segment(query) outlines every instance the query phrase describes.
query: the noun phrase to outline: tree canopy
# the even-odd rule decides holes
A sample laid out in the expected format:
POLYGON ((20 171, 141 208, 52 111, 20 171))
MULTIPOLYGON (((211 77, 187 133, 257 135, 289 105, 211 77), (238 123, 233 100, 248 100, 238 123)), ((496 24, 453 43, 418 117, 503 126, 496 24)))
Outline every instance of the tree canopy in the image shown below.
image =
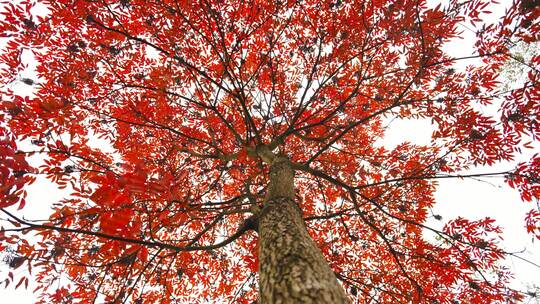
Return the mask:
MULTIPOLYGON (((523 295, 507 287, 512 272, 500 264, 506 253, 498 244, 500 229, 491 218, 476 221, 459 218, 447 222, 441 231, 427 225, 439 178, 462 177, 461 170, 514 159, 538 140, 540 115, 539 91, 540 55, 525 61, 512 55, 511 48, 516 43, 539 41, 538 1, 515 2, 499 20, 488 22, 493 1, 451 1, 439 6, 424 1, 256 0, 65 1, 25 0, 1 2, 0 37, 6 42, 0 54, 0 181, 0 204, 3 216, 0 247, 15 251, 8 262, 11 268, 27 267, 37 281, 41 301, 59 303, 199 303, 214 302, 249 303, 257 299, 259 259, 258 221, 268 189, 269 165, 276 156, 288 159, 294 172, 294 194, 309 233, 354 303, 506 303, 516 301, 523 295), (25 190, 40 174, 72 193, 54 205, 48 221, 25 220, 8 206, 30 207, 37 202, 25 202, 25 190), (430 145, 403 143, 390 150, 382 145, 389 120, 396 119, 429 119, 434 128, 430 145), (502 90, 499 85, 499 72, 508 60, 522 61, 524 74, 519 85, 502 90), (472 54, 458 58, 445 45, 463 35, 463 25, 475 30, 476 40, 472 54), (21 77, 28 64, 25 56, 37 61, 36 78, 21 77), (24 97, 12 91, 12 84, 23 82, 33 94, 24 97), (27 160, 35 154, 43 158, 42 165, 32 168, 27 160), (494 116, 481 111, 486 104, 500 108, 494 116), (425 237, 427 231, 437 236, 434 241, 425 237)), ((510 171, 498 173, 520 192, 523 201, 539 201, 540 155, 510 171)), ((528 232, 540 240, 540 212, 533 207, 525 221, 528 232)), ((5 284, 28 284, 28 278, 9 275, 5 284)))

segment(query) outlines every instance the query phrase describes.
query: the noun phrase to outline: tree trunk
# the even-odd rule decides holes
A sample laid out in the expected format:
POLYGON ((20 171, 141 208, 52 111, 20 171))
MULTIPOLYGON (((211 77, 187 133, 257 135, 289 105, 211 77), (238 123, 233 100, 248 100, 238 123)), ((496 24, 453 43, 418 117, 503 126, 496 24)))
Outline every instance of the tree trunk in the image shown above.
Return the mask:
POLYGON ((259 268, 260 284, 259 301, 263 304, 296 303, 350 303, 343 289, 338 283, 335 275, 308 233, 302 218, 302 213, 295 201, 294 184, 294 173, 287 158, 275 157, 270 168, 270 179, 265 204, 261 212, 259 220, 259 268))

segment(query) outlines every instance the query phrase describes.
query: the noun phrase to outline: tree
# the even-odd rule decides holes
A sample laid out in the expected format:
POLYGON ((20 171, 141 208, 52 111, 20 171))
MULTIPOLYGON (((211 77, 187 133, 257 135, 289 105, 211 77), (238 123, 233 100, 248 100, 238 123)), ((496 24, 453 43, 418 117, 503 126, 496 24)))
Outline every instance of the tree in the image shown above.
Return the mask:
MULTIPOLYGON (((6 44, 0 58, 2 83, 0 176, 3 182, 0 199, 4 220, 1 246, 15 251, 8 262, 13 269, 26 265, 38 282, 42 302, 173 303, 201 303, 209 301, 277 303, 456 303, 517 302, 523 294, 506 286, 512 273, 499 263, 508 254, 497 244, 499 229, 491 218, 475 221, 459 218, 448 222, 441 231, 426 225, 438 178, 466 178, 459 171, 515 158, 539 137, 540 103, 538 99, 539 55, 529 59, 525 84, 507 92, 498 89, 498 71, 511 56, 507 41, 539 41, 538 5, 534 0, 515 3, 496 24, 485 24, 478 30, 474 53, 466 57, 453 57, 443 46, 460 35, 459 24, 483 24, 492 3, 475 0, 431 7, 424 1, 213 1, 164 0, 160 1, 25 1, 4 3, 0 28, 6 44), (73 193, 57 203, 48 221, 29 221, 6 207, 24 203, 25 190, 40 174, 73 193), (381 145, 387 120, 392 119, 430 119, 435 128, 431 145, 402 144, 389 151, 381 145), (36 78, 21 77, 29 54, 37 61, 36 78), (504 100, 496 117, 483 114, 480 108, 496 100, 504 100), (10 86, 17 81, 28 85, 34 94, 26 98, 14 93, 10 86), (43 157, 42 165, 32 167, 27 160, 34 154, 43 157), (425 238, 425 232, 436 234, 436 241, 425 238), (38 240, 24 236, 33 230, 38 240)), ((511 170, 492 174, 504 177, 528 201, 540 199, 540 159, 539 155, 511 170)), ((529 232, 540 239, 540 212, 533 209, 525 221, 529 232)), ((28 284, 28 278, 10 275, 5 283, 28 284)))

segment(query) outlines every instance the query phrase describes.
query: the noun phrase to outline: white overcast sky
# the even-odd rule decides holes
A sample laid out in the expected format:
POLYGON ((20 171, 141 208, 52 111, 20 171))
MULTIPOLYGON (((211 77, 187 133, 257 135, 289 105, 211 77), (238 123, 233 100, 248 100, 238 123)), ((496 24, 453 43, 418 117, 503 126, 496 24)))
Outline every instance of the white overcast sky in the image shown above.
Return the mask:
MULTIPOLYGON (((521 256, 540 265, 540 242, 534 242, 531 236, 527 234, 524 225, 525 213, 534 207, 534 203, 526 203, 521 201, 518 192, 512 189, 504 182, 503 178, 489 178, 482 181, 467 179, 446 179, 440 180, 436 195, 437 203, 433 210, 434 214, 438 214, 444 217, 442 221, 430 220, 428 224, 439 229, 444 223, 459 216, 473 220, 483 218, 487 216, 494 218, 503 229, 503 237, 502 246, 506 251, 521 252, 521 256)), ((393 120, 382 144, 390 148, 406 141, 419 144, 430 144, 432 127, 429 120, 393 120)), ((28 192, 27 205, 22 213, 27 219, 44 219, 50 212, 50 206, 65 196, 65 192, 58 190, 41 176, 36 183, 31 186, 28 192)), ((515 258, 506 258, 506 264, 514 271, 515 277, 511 287, 524 291, 531 290, 532 286, 540 286, 540 269, 515 258)), ((31 292, 33 284, 27 290, 21 288, 14 290, 11 284, 6 290, 0 284, 0 299, 5 302, 12 302, 24 304, 36 301, 36 296, 31 292)), ((456 57, 471 54, 471 48, 474 35, 471 31, 464 29, 465 39, 456 41, 446 47, 448 52, 456 57)), ((514 168, 517 162, 528 160, 532 154, 540 152, 540 148, 537 142, 534 150, 529 151, 521 158, 511 163, 502 163, 492 167, 484 167, 474 168, 468 171, 472 173, 493 172, 502 171, 514 168)), ((24 95, 29 94, 29 87, 19 82, 12 85, 17 93, 24 95)), ((504 7, 509 5, 509 1, 503 1, 502 5, 492 10, 496 13, 491 20, 496 20, 496 16, 502 14, 504 7)), ((35 76, 32 64, 19 78, 35 76)), ((7 276, 8 268, 0 265, 0 281, 7 276)), ((496 106, 484 109, 493 113, 497 111, 496 106)), ((24 271, 24 266, 14 272, 24 271)), ((525 303, 535 303, 526 299, 525 303)), ((0 50, 3 42, 0 41, 0 50)))

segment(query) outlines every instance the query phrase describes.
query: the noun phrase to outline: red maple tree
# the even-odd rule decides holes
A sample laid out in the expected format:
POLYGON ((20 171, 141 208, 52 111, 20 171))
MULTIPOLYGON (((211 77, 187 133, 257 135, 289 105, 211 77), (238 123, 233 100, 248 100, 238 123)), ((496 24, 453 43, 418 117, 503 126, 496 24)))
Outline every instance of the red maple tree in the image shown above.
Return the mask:
MULTIPOLYGON (((6 44, 0 56, 2 84, 0 110, 0 205, 4 218, 0 247, 15 250, 8 263, 13 269, 26 265, 38 284, 41 303, 201 303, 221 301, 235 303, 403 303, 506 303, 516 301, 523 295, 506 287, 512 274, 499 263, 506 255, 497 242, 500 229, 491 218, 475 221, 459 218, 448 222, 441 231, 426 225, 438 178, 463 177, 456 172, 478 165, 490 165, 515 158, 539 136, 540 106, 538 88, 540 57, 533 57, 522 85, 510 91, 498 91, 498 71, 507 60, 516 60, 509 51, 514 41, 536 42, 539 38, 538 1, 515 2, 498 22, 477 28, 475 50, 469 57, 456 57, 443 46, 461 35, 460 25, 482 24, 494 1, 449 1, 446 5, 428 6, 425 1, 306 0, 242 1, 213 0, 25 1, 2 3, 0 34, 6 44), (47 222, 28 221, 5 207, 24 203, 25 188, 40 174, 73 193, 55 205, 47 222), (435 129, 430 145, 404 143, 390 150, 381 145, 389 118, 430 119, 435 129), (36 79, 20 77, 30 53, 37 63, 36 79), (32 97, 22 97, 11 90, 15 82, 22 82, 34 91, 32 97), (498 115, 488 116, 480 107, 502 99, 498 115), (33 169, 25 159, 36 154, 44 158, 41 166, 33 169), (33 149, 17 149, 17 142, 32 145, 33 149), (437 235, 437 240, 427 240, 425 230, 437 235), (27 231, 35 231, 37 239, 24 237, 27 231)), ((540 156, 502 173, 527 201, 540 199, 540 156)), ((526 220, 527 230, 539 238, 540 212, 532 210, 526 220)), ((28 277, 14 278, 11 272, 5 283, 28 284, 28 277)))

